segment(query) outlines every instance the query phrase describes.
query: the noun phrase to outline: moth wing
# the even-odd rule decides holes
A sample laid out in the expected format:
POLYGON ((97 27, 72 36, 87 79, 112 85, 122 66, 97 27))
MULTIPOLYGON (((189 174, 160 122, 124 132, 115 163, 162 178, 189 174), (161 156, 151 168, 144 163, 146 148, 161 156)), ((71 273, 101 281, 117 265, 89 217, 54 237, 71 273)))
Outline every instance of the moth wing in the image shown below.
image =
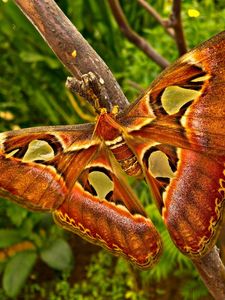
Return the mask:
POLYGON ((93 124, 88 124, 83 126, 61 126, 33 128, 3 133, 0 134, 0 196, 4 197, 16 202, 25 207, 35 210, 52 210, 59 206, 64 200, 72 183, 74 183, 82 170, 96 151, 99 141, 91 139, 93 128, 93 124))
POLYGON ((117 254, 121 254, 137 266, 143 268, 151 267, 158 259, 161 249, 161 239, 157 231, 151 221, 147 218, 143 208, 127 183, 120 172, 118 163, 104 147, 100 147, 93 158, 82 172, 68 196, 59 208, 53 213, 55 221, 64 228, 80 235, 90 241, 100 245, 117 254))
POLYGON ((224 174, 225 152, 225 107, 223 101, 225 90, 225 31, 224 31, 180 58, 177 62, 165 70, 153 83, 144 95, 135 103, 130 108, 127 115, 121 115, 121 122, 127 129, 125 135, 127 143, 136 155, 142 165, 145 177, 151 188, 172 238, 181 251, 192 257, 201 256, 208 252, 214 245, 220 229, 224 212, 224 174), (152 159, 158 152, 161 160, 163 156, 166 161, 167 172, 163 165, 161 174, 159 168, 154 171, 154 166, 161 165, 159 161, 152 159))
POLYGON ((140 267, 149 267, 157 261, 161 248, 161 241, 159 235, 150 220, 148 220, 142 207, 121 174, 118 164, 107 149, 102 149, 102 144, 93 134, 94 127, 91 123, 81 126, 63 126, 34 128, 4 133, 0 134, 0 195, 18 203, 23 206, 30 209, 51 211, 57 223, 65 228, 77 233, 91 241, 99 244, 116 253, 121 254, 140 267), (96 188, 96 182, 95 176, 100 183, 100 187, 96 188))
POLYGON ((225 108, 223 102, 225 91, 225 31, 224 31, 202 44, 183 56, 170 66, 154 81, 146 92, 131 106, 126 114, 122 114, 120 118, 121 123, 126 127, 129 134, 136 138, 140 138, 154 140, 155 142, 171 144, 177 147, 192 149, 196 151, 209 153, 220 156, 225 154, 225 128, 224 124, 225 114, 225 108))
POLYGON ((194 259, 205 254, 212 249, 216 241, 223 223, 225 191, 225 179, 224 164, 220 162, 225 160, 224 158, 212 156, 191 150, 185 149, 175 148, 171 146, 159 144, 146 153, 143 160, 143 166, 145 177, 152 191, 158 207, 161 212, 163 219, 172 238, 177 247, 185 254, 194 259))
POLYGON ((179 150, 179 161, 177 170, 174 177, 168 187, 163 196, 164 200, 164 206, 162 210, 162 215, 166 225, 173 240, 179 249, 184 253, 195 259, 199 256, 202 256, 209 252, 215 244, 223 222, 225 191, 225 181, 224 166, 221 162, 221 158, 211 157, 206 154, 184 149, 179 150))

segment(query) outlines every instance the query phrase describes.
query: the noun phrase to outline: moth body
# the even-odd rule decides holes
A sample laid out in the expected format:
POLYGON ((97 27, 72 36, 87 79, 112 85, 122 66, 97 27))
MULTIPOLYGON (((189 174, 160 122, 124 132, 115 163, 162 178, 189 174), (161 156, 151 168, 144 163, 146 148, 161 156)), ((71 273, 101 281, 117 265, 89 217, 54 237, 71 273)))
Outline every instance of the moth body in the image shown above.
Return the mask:
POLYGON ((127 135, 126 130, 116 119, 116 114, 109 113, 104 110, 99 116, 97 122, 96 121, 95 133, 111 151, 118 162, 127 175, 136 177, 140 178, 143 174, 141 166, 136 156, 132 150, 126 142, 123 135, 127 135))

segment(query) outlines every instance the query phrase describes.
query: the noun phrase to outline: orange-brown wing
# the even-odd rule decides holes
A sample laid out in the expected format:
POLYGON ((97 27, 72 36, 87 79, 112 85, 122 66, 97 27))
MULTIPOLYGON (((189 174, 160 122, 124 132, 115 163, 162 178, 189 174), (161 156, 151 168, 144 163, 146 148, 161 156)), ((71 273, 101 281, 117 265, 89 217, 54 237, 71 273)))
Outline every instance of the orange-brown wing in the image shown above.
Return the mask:
POLYGON ((10 199, 28 208, 36 210, 51 210, 58 207, 64 200, 67 194, 68 190, 75 181, 78 176, 95 152, 99 142, 91 139, 94 125, 88 124, 83 126, 62 126, 33 128, 3 133, 0 134, 0 196, 10 199))
POLYGON ((179 159, 177 171, 168 188, 163 195, 164 201, 164 206, 162 212, 163 217, 172 238, 181 251, 193 258, 204 255, 214 246, 222 225, 222 220, 224 213, 225 187, 224 165, 225 157, 219 157, 218 160, 211 156, 193 151, 187 150, 180 150, 178 157, 179 159))
POLYGON ((161 249, 161 240, 159 235, 151 221, 147 218, 143 208, 129 186, 120 173, 118 164, 106 149, 101 147, 89 164, 85 167, 65 201, 62 204, 54 213, 55 222, 67 229, 80 235, 90 241, 106 248, 116 254, 122 255, 139 267, 144 268, 148 268, 157 262, 161 249))
POLYGON ((177 147, 192 149, 198 151, 221 155, 225 155, 225 128, 224 124, 225 116, 225 108, 223 104, 225 89, 225 31, 199 46, 182 57, 175 63, 166 69, 152 84, 142 97, 130 107, 126 114, 121 116, 120 121, 134 137, 141 137, 145 139, 150 139, 155 142, 172 144, 177 147))
POLYGON ((143 168, 146 179, 151 186, 156 199, 168 229, 176 245, 186 254, 193 257, 203 255, 212 248, 218 235, 224 210, 224 186, 225 142, 225 107, 223 101, 225 93, 225 33, 224 31, 185 55, 174 64, 163 72, 159 78, 155 80, 146 93, 129 110, 127 116, 122 115, 120 120, 122 124, 127 126, 125 133, 125 139, 136 154, 143 168))
POLYGON ((129 260, 140 267, 147 268, 157 261, 161 248, 161 242, 160 237, 150 220, 148 220, 142 207, 119 171, 117 171, 118 164, 106 149, 102 149, 102 142, 93 136, 93 125, 89 124, 78 126, 63 126, 34 128, 4 133, 0 134, 0 195, 16 202, 27 208, 35 210, 46 210, 52 212, 57 223, 65 228, 86 238, 90 241, 105 247, 115 253, 124 255, 129 260))
POLYGON ((156 202, 171 236, 177 247, 185 254, 193 258, 205 255, 214 246, 222 225, 224 212, 225 194, 225 175, 224 168, 225 156, 216 157, 192 150, 177 148, 167 145, 159 144, 149 148, 145 151, 142 162, 145 177, 154 195, 156 202))

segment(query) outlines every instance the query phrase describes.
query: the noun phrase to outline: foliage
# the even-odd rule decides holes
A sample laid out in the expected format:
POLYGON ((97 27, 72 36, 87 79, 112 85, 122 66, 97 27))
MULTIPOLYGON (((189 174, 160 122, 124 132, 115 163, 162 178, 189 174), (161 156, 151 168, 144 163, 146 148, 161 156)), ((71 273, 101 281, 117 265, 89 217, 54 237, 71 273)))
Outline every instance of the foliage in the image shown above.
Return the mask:
POLYGON ((0 244, 0 263, 2 275, 2 281, 4 290, 9 297, 13 297, 17 296, 23 287, 26 280, 30 275, 36 262, 40 259, 51 268, 61 271, 69 271, 73 264, 73 255, 70 245, 66 242, 63 231, 57 227, 53 226, 53 222, 50 216, 40 213, 31 213, 26 210, 11 203, 3 203, 0 210, 1 215, 0 244), (18 277, 17 269, 20 275, 18 277))
POLYGON ((3 279, 3 287, 5 291, 8 296, 13 298, 14 297, 19 293, 25 282, 36 260, 36 253, 33 251, 25 251, 18 253, 13 256, 6 265, 4 272, 3 279), (19 277, 17 272, 14 271, 17 270, 20 272, 19 277))
MULTIPOLYGON (((147 211, 160 231, 164 241, 164 252, 159 264, 151 270, 143 272, 135 270, 122 259, 116 259, 104 251, 92 255, 90 263, 86 265, 86 273, 74 283, 73 270, 80 262, 81 270, 85 268, 82 261, 73 260, 71 247, 66 240, 70 235, 65 233, 54 225, 50 216, 40 213, 33 213, 4 200, 0 201, 0 269, 3 285, 0 291, 0 298, 4 300, 15 297, 23 290, 21 299, 30 300, 34 299, 69 300, 110 299, 114 300, 127 299, 135 300, 156 299, 201 299, 207 292, 189 260, 177 251, 171 240, 154 205, 149 200, 149 193, 145 184, 132 182, 147 211), (50 268, 56 270, 46 282, 31 280, 35 273, 35 268, 43 260, 50 268), (22 274, 19 280, 17 275, 19 269, 22 274), (30 284, 23 286, 26 279, 30 284)), ((28 127, 40 125, 67 124, 83 122, 78 113, 74 111, 63 85, 68 74, 37 32, 11 1, 0 0, 0 68, 1 72, 0 83, 0 130, 4 131, 20 127, 28 127)), ((114 20, 106 1, 98 0, 59 0, 58 3, 69 17, 112 70, 127 96, 131 101, 135 99, 142 88, 147 87, 149 83, 161 70, 139 50, 125 39, 114 20)), ((185 33, 190 48, 218 32, 224 28, 225 10, 223 0, 219 1, 207 0, 208 1, 184 0, 182 14, 185 33), (199 17, 191 17, 188 9, 194 9, 199 12, 199 17)), ((146 38, 155 48, 162 55, 172 62, 177 56, 176 46, 172 39, 164 33, 162 27, 135 2, 123 0, 121 3, 130 24, 138 33, 146 38)), ((167 0, 154 1, 150 2, 166 19, 171 11, 171 1, 167 0)))

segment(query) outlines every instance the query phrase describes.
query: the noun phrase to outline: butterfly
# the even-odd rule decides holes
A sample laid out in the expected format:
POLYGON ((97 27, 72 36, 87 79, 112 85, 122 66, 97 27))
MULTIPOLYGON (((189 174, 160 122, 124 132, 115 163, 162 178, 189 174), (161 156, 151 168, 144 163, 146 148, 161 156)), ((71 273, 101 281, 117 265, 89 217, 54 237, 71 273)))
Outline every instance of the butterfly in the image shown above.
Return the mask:
POLYGON ((127 182, 125 174, 144 179, 148 184, 153 194, 157 206, 173 241, 180 251, 193 259, 203 256, 211 250, 215 243, 221 228, 224 209, 225 189, 225 107, 223 102, 225 93, 225 30, 194 49, 179 59, 158 77, 136 102, 130 105, 125 111, 119 112, 116 107, 110 112, 96 104, 98 114, 96 122, 82 125, 42 127, 23 129, 0 134, 0 196, 11 200, 29 209, 51 212, 56 223, 64 228, 106 248, 116 254, 121 255, 137 266, 143 268, 152 267, 158 260, 161 253, 162 243, 160 235, 127 182))

